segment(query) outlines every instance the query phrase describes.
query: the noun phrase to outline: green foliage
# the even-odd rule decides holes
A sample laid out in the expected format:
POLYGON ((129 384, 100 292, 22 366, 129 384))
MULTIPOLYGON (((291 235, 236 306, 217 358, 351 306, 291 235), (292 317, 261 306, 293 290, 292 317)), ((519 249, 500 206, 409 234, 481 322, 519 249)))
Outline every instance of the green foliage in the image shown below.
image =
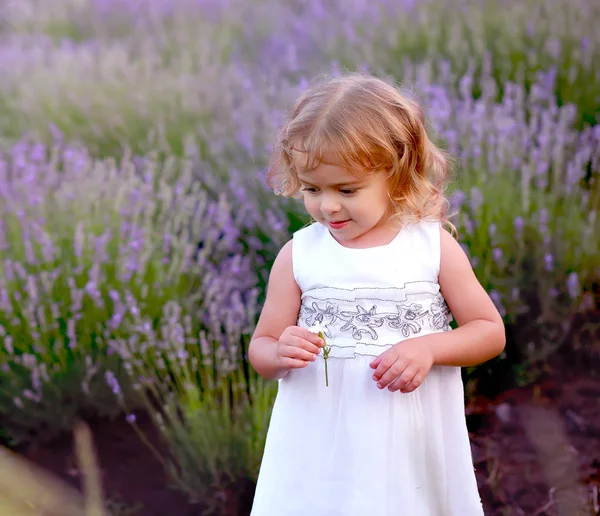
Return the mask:
MULTIPOLYGON (((61 157, 47 158, 44 153, 34 159, 34 150, 24 145, 27 151, 17 159, 37 180, 37 186, 31 186, 28 176, 19 176, 14 165, 13 180, 6 182, 1 208, 2 242, 0 253, 0 335, 5 343, 0 350, 0 409, 4 426, 14 440, 49 439, 70 427, 79 415, 116 415, 119 410, 105 378, 111 372, 129 403, 137 403, 137 395, 131 390, 140 380, 128 383, 124 360, 140 349, 140 340, 152 336, 151 346, 161 346, 174 314, 195 319, 190 331, 207 324, 205 303, 227 302, 227 295, 243 296, 249 294, 257 280, 249 268, 248 257, 235 256, 241 249, 227 227, 235 228, 230 208, 224 197, 210 199, 194 176, 192 166, 170 160, 162 164, 149 160, 138 166, 125 158, 118 168, 113 161, 97 162, 69 147, 61 157), (219 283, 222 274, 234 283, 230 286, 219 283), (227 270, 231 265, 237 272, 227 270)), ((252 297, 246 297, 247 307, 252 311, 252 297)), ((245 216, 238 206, 238 216, 245 216)))
POLYGON ((191 497, 210 502, 216 506, 225 499, 241 495, 237 492, 248 478, 255 483, 257 479, 272 407, 276 392, 276 383, 253 377, 247 389, 241 389, 232 382, 224 382, 201 394, 196 386, 190 388, 183 400, 179 400, 178 406, 169 406, 167 410, 168 425, 164 427, 163 436, 172 454, 169 469, 178 486, 186 491, 191 497))

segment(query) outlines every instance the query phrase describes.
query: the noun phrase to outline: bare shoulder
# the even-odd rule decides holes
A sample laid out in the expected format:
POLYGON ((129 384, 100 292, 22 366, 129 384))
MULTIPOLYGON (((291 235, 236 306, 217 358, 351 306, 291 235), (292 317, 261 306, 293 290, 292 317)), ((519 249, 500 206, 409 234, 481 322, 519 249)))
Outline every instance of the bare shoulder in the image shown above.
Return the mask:
POLYGON ((275 260, 271 272, 271 276, 274 271, 282 268, 289 269, 293 276, 293 265, 292 261, 293 251, 293 239, 289 239, 280 250, 275 260))
POLYGON ((281 249, 273 264, 270 274, 265 302, 253 338, 267 336, 278 339, 285 328, 296 324, 300 307, 301 291, 294 277, 293 266, 293 240, 289 240, 281 249))
POLYGON ((441 264, 440 270, 443 264, 447 270, 450 267, 462 267, 467 266, 469 270, 472 270, 469 260, 463 249, 459 243, 449 231, 442 227, 440 230, 440 238, 441 264))
POLYGON ((271 296, 277 296, 284 293, 289 294, 293 292, 300 295, 300 290, 294 278, 293 261, 293 241, 291 238, 280 250, 274 262, 270 272, 267 294, 267 299, 271 296))
POLYGON ((494 304, 474 273, 469 259, 457 240, 446 229, 441 229, 441 252, 439 280, 440 289, 451 311, 459 326, 475 319, 483 319, 498 322, 501 318, 494 304))

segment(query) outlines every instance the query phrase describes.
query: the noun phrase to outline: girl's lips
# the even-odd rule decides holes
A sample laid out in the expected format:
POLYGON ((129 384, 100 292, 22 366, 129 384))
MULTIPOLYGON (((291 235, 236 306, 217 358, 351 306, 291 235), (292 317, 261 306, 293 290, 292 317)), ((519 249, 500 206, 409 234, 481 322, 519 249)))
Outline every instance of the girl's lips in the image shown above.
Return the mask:
POLYGON ((328 222, 331 228, 336 229, 340 229, 344 227, 351 220, 347 220, 343 221, 333 222, 328 222))

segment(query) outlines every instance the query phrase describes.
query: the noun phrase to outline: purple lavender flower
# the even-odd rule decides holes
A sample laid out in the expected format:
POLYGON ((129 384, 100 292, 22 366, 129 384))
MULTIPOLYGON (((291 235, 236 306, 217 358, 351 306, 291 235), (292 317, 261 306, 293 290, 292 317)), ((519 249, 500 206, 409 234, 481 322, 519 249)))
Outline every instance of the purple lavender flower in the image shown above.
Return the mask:
POLYGON ((566 283, 568 292, 571 299, 575 299, 579 297, 581 288, 580 287, 579 278, 576 272, 571 272, 568 277, 566 283))
POLYGON ((189 353, 184 349, 178 349, 176 353, 177 358, 184 361, 188 359, 189 357, 189 353))
POLYGON ((511 293, 511 298, 513 302, 517 302, 519 300, 520 294, 520 289, 517 287, 513 287, 511 293))
POLYGON ((451 212, 454 213, 459 211, 463 204, 466 198, 466 194, 461 190, 457 190, 450 198, 451 212))
POLYGON ((472 187, 470 191, 470 204, 472 211, 476 211, 483 203, 484 199, 483 200, 483 195, 480 189, 476 187, 472 187))
POLYGON ((120 386, 116 377, 112 371, 106 371, 105 375, 105 379, 108 385, 112 392, 116 395, 120 395, 121 394, 121 390, 120 386))
POLYGON ((518 216, 513 220, 513 225, 517 233, 521 233, 523 230, 525 223, 524 219, 522 217, 518 216))
POLYGON ((76 323, 75 319, 71 318, 67 321, 67 336, 69 340, 69 344, 68 345, 70 349, 74 349, 77 345, 76 323))
POLYGON ((25 368, 32 370, 37 366, 37 358, 35 355, 27 353, 23 353, 21 357, 22 363, 25 368))
POLYGON ((474 234, 475 226, 472 220, 471 220, 466 213, 463 219, 463 225, 468 235, 470 236, 474 234))
POLYGON ((582 37, 580 41, 581 48, 584 53, 589 47, 589 38, 585 37, 582 37))
POLYGON ((23 392, 23 397, 30 400, 35 402, 38 403, 41 401, 41 393, 37 392, 35 392, 29 389, 25 389, 23 392))
POLYGON ((9 355, 13 355, 14 353, 13 340, 12 336, 8 335, 7 334, 4 338, 4 347, 6 351, 7 351, 9 355))
POLYGON ((84 238, 83 224, 79 223, 76 227, 75 231, 74 242, 74 250, 76 258, 81 258, 83 254, 84 240, 85 236, 84 238))
POLYGON ((554 260, 553 256, 549 253, 546 253, 544 257, 544 268, 547 272, 551 272, 553 270, 554 266, 554 260))

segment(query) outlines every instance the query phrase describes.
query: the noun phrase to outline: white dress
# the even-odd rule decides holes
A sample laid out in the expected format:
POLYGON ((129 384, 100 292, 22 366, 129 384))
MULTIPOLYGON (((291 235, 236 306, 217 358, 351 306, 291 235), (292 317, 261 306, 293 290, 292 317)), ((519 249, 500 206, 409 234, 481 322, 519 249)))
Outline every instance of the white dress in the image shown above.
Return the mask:
POLYGON ((449 330, 451 316, 439 289, 440 227, 438 222, 422 222, 405 227, 388 245, 365 249, 347 249, 334 239, 325 226, 316 223, 295 233, 293 240, 293 271, 303 296, 297 325, 308 328, 318 323, 327 326, 326 340, 331 349, 327 363, 329 387, 326 383, 323 355, 305 368, 293 370, 281 380, 272 414, 251 516, 483 516, 474 472, 464 410, 464 394, 459 367, 434 366, 421 386, 410 394, 377 389, 369 364, 375 357, 398 342, 408 338, 449 330))

